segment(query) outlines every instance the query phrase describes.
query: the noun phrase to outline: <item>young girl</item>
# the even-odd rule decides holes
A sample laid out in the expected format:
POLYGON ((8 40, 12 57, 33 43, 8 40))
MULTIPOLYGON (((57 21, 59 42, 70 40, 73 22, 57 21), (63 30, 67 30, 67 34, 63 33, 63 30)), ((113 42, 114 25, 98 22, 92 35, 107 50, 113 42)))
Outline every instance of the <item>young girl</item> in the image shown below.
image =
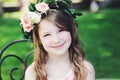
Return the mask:
POLYGON ((25 80, 95 80, 95 73, 93 67, 91 63, 85 60, 85 55, 81 47, 80 42, 78 38, 77 31, 76 33, 77 26, 74 19, 75 19, 76 15, 80 13, 75 13, 75 11, 71 10, 70 1, 68 0, 62 0, 56 1, 52 0, 47 2, 38 1, 38 2, 34 4, 30 4, 29 8, 30 12, 26 13, 21 19, 21 21, 22 27, 26 37, 32 39, 35 47, 34 58, 34 60, 32 64, 26 69, 25 76, 25 80))

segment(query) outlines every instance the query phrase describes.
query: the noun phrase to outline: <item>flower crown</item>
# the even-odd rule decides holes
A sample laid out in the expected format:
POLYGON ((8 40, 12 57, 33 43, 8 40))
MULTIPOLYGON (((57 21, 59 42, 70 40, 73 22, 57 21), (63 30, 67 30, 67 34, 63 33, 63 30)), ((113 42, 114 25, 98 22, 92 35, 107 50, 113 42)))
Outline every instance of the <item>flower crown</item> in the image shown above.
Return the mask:
POLYGON ((78 12, 78 14, 75 10, 75 9, 72 8, 72 4, 71 0, 48 0, 42 1, 44 0, 39 0, 35 3, 30 3, 29 6, 29 11, 22 16, 20 20, 21 20, 22 29, 24 36, 24 38, 28 38, 26 39, 33 37, 31 36, 32 34, 32 30, 33 30, 35 26, 34 25, 39 23, 40 22, 43 15, 47 15, 47 13, 51 10, 55 10, 53 9, 59 10, 63 10, 74 18, 76 18, 77 14, 78 16, 82 15, 82 14, 78 12))

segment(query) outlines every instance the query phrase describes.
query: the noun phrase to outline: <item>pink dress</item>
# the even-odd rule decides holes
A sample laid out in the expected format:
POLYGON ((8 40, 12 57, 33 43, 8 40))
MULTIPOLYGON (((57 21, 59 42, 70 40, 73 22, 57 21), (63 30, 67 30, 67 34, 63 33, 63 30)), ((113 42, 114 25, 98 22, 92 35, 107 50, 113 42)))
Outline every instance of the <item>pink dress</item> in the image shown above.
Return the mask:
POLYGON ((74 76, 72 69, 65 75, 65 76, 59 79, 55 79, 48 77, 48 80, 73 80, 74 76))

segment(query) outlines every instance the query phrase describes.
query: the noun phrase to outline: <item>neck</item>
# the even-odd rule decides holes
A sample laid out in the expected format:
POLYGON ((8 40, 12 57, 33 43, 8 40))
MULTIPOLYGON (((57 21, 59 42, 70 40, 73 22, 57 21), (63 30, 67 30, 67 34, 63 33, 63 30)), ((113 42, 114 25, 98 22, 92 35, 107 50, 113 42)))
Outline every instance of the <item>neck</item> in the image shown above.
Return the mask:
POLYGON ((46 71, 48 75, 48 77, 57 78, 63 77, 64 76, 70 71, 71 67, 69 57, 69 53, 65 53, 64 55, 56 55, 52 56, 54 55, 49 55, 49 57, 45 66, 46 67, 46 71))
POLYGON ((48 64, 65 64, 63 63, 67 64, 65 63, 70 63, 69 57, 69 53, 68 52, 62 55, 49 55, 49 57, 47 61, 48 64))

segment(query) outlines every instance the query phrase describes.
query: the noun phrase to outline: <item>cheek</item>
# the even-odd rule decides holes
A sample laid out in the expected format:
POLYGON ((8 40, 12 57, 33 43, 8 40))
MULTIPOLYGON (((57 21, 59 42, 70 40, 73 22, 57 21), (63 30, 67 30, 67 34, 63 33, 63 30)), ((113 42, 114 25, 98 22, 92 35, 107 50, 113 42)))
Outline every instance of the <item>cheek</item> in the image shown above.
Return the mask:
POLYGON ((48 38, 46 39, 41 39, 41 41, 44 47, 46 46, 50 46, 51 42, 52 41, 48 38))
POLYGON ((71 36, 69 32, 67 32, 63 34, 62 33, 61 38, 66 41, 71 41, 71 36))

